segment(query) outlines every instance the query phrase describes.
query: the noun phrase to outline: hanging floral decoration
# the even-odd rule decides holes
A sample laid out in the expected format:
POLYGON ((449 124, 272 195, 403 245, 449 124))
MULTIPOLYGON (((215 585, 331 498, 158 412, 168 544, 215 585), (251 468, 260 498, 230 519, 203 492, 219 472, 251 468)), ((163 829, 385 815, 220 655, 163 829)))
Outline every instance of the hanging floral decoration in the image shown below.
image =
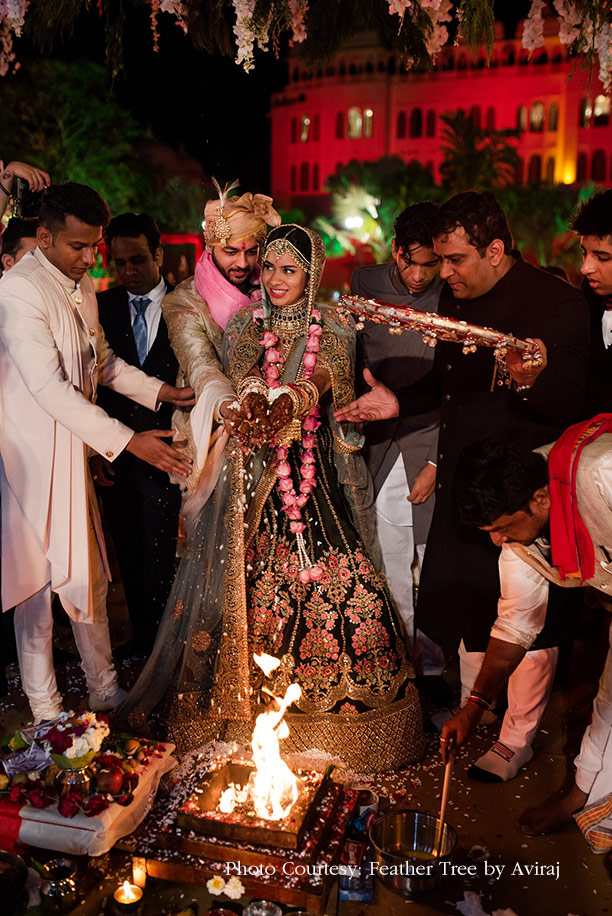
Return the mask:
MULTIPOLYGON (((607 91, 612 86, 612 25, 610 21, 611 9, 608 0, 589 0, 581 2, 574 0, 553 0, 554 11, 557 15, 559 26, 559 40, 577 54, 582 53, 587 64, 592 65, 597 61, 599 66, 599 77, 607 91)), ((532 0, 530 10, 524 25, 522 44, 530 52, 544 45, 544 0, 532 0)))
MULTIPOLYGON (((422 69, 432 66, 438 53, 451 36, 461 35, 475 54, 484 46, 490 53, 494 38, 494 0, 368 0, 367 4, 353 0, 148 0, 154 51, 160 48, 159 28, 165 14, 190 36, 196 48, 230 54, 247 73, 255 65, 255 50, 279 52, 283 36, 292 44, 302 43, 304 58, 310 62, 320 62, 333 54, 348 35, 365 28, 376 28, 385 44, 410 67, 422 69)), ((0 77, 18 67, 13 42, 25 30, 35 44, 45 47, 58 36, 70 31, 83 7, 90 9, 103 19, 108 40, 107 57, 115 74, 122 68, 122 37, 126 12, 142 5, 141 0, 125 0, 120 5, 108 0, 73 0, 59 5, 50 0, 40 0, 29 9, 29 0, 0 0, 0 77)), ((548 7, 558 20, 560 41, 576 53, 582 53, 588 66, 598 65, 600 78, 608 89, 612 80, 612 6, 608 0, 550 0, 548 7)), ((523 29, 523 46, 531 52, 544 45, 545 0, 533 0, 523 29)))

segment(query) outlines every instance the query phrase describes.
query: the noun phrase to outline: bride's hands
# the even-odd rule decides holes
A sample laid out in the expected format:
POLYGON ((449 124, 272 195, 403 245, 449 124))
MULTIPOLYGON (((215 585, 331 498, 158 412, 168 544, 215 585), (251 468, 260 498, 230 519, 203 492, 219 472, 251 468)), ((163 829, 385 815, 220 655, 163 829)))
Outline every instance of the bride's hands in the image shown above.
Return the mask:
POLYGON ((232 408, 226 412, 232 415, 224 418, 226 431, 236 439, 243 452, 248 452, 258 448, 272 440, 278 431, 287 425, 293 417, 293 404, 291 398, 285 394, 280 395, 271 404, 261 392, 248 392, 241 401, 238 409, 232 408))

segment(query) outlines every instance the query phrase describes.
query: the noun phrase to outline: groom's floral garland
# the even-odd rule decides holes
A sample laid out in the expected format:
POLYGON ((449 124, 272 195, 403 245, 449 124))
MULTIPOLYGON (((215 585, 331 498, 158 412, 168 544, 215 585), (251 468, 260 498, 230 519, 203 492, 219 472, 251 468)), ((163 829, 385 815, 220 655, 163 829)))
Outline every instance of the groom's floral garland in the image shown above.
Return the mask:
MULTIPOLYGON (((320 425, 318 405, 314 405, 302 418, 302 443, 299 496, 291 478, 291 468, 288 461, 289 451, 288 446, 275 446, 277 483, 283 502, 283 510, 290 520, 290 529, 296 536, 300 561, 302 566, 299 576, 301 582, 305 584, 312 580, 316 581, 322 577, 323 569, 317 565, 312 566, 306 551, 303 535, 306 527, 302 519, 302 512, 316 484, 315 460, 313 450, 315 446, 315 434, 320 425)), ((263 310, 258 310, 254 316, 258 326, 263 332, 260 342, 265 350, 263 374, 270 390, 281 388, 279 367, 285 362, 277 349, 279 338, 273 331, 263 328, 263 310)), ((323 331, 320 311, 312 309, 305 351, 302 362, 301 378, 310 379, 316 367, 320 341, 323 331)))

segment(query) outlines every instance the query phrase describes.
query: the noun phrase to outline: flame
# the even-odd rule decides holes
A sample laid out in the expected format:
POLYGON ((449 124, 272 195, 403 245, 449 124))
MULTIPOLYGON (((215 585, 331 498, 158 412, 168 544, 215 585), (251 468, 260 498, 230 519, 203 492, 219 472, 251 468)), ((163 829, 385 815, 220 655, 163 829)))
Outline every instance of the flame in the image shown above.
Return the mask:
POLYGON ((130 903, 134 902, 139 899, 137 894, 132 890, 132 887, 128 880, 125 880, 121 889, 121 894, 122 898, 120 902, 125 903, 130 903))
POLYGON ((280 664, 280 660, 272 656, 263 653, 261 654, 254 654, 255 663, 261 668, 267 678, 280 664))
MULTIPOLYGON (((287 708, 301 696, 301 687, 295 682, 289 686, 282 700, 274 696, 277 708, 261 713, 256 720, 251 744, 255 769, 250 775, 247 785, 241 788, 232 784, 222 793, 218 806, 223 813, 231 813, 236 805, 250 800, 257 815, 262 819, 274 821, 284 819, 289 813, 299 795, 299 781, 281 757, 279 741, 288 736, 289 730, 284 718, 287 708)), ((255 655, 254 659, 267 676, 278 666, 279 660, 267 655, 255 655)))
POLYGON ((288 815, 299 794, 298 781, 285 762, 281 759, 279 741, 288 736, 289 730, 283 718, 287 708, 301 696, 301 687, 296 683, 290 685, 278 709, 262 713, 257 717, 251 745, 256 769, 251 778, 252 782, 251 794, 255 810, 258 816, 267 820, 280 820, 288 815))

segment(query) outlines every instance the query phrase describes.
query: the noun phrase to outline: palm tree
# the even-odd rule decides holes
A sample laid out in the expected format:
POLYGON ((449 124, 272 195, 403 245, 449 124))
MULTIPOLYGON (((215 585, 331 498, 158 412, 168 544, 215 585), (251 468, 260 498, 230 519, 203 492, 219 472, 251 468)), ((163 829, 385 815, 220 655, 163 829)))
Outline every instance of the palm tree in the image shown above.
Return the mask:
POLYGON ((519 131, 511 129, 495 130, 487 130, 476 125, 471 114, 459 110, 442 115, 441 119, 445 125, 442 136, 443 142, 441 148, 444 154, 444 160, 440 168, 444 186, 448 191, 457 192, 471 189, 484 190, 491 190, 511 184, 514 180, 520 157, 509 139, 520 137, 519 131))

